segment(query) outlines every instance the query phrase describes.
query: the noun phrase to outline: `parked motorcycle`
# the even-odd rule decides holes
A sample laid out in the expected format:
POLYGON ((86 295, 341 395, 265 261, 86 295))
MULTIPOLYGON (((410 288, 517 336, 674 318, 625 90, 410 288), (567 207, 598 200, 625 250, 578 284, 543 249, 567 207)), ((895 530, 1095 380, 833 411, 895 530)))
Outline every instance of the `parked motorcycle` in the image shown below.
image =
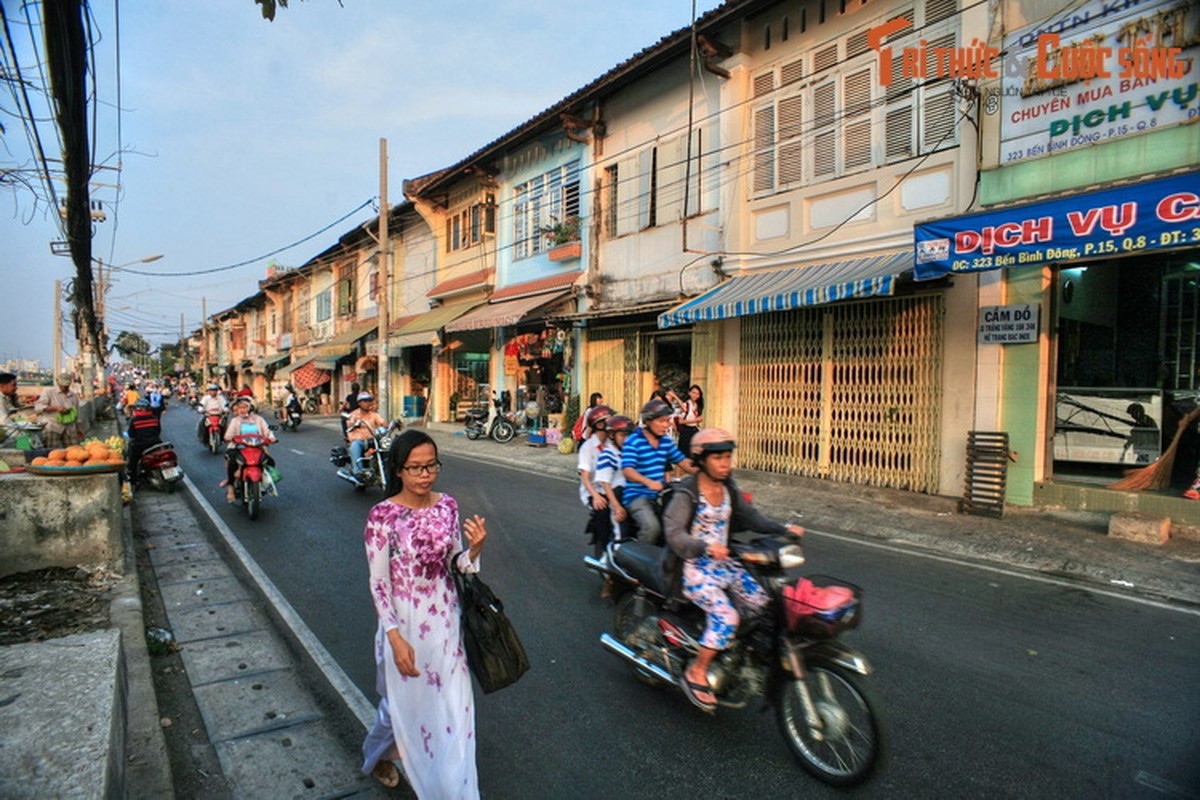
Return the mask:
MULTIPOLYGON (((834 786, 851 786, 866 780, 878 761, 882 750, 882 733, 873 698, 863 679, 871 670, 864 655, 838 639, 840 634, 857 626, 862 618, 862 592, 856 586, 817 576, 802 578, 787 574, 805 560, 800 546, 788 536, 766 536, 747 544, 730 541, 730 550, 769 595, 770 603, 760 614, 742 619, 734 643, 713 660, 708 673, 709 684, 720 706, 740 708, 759 696, 775 707, 780 731, 803 768, 819 779, 834 786)), ((665 548, 634 541, 610 546, 607 558, 585 557, 587 566, 612 580, 616 588, 616 613, 613 632, 601 635, 602 646, 625 660, 639 681, 682 689, 688 664, 696 654, 705 625, 705 612, 684 600, 672 598, 664 570, 665 548)))
MULTIPOLYGON (((397 418, 388 426, 374 429, 363 457, 363 463, 355 466, 348 447, 340 446, 331 449, 329 459, 331 463, 338 467, 337 476, 353 484, 356 490, 363 491, 370 486, 377 486, 386 490, 386 466, 388 453, 395 437, 403 428, 403 422, 397 418)), ((353 430, 356 426, 352 424, 348 430, 353 430)))
POLYGON ((260 512, 263 498, 268 495, 279 496, 275 480, 270 470, 276 463, 266 450, 267 438, 257 434, 242 434, 232 437, 232 446, 229 451, 229 457, 234 458, 241 472, 234 482, 235 497, 239 500, 251 520, 256 520, 260 512))
POLYGON ((145 449, 138 460, 138 482, 148 484, 154 489, 168 493, 172 493, 183 478, 183 471, 179 466, 176 452, 171 442, 162 442, 145 449))
POLYGON ((465 434, 469 439, 474 440, 487 436, 500 443, 506 443, 512 440, 516 433, 516 428, 505 416, 502 409, 501 402, 497 397, 493 396, 490 409, 487 411, 474 409, 468 410, 465 422, 465 434))

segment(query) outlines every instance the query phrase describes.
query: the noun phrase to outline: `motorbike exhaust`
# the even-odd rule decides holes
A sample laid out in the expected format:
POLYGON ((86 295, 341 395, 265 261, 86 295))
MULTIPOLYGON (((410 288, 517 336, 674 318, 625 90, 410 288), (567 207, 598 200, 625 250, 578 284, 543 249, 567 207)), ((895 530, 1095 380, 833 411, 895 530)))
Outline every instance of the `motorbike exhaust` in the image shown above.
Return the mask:
POLYGON ((624 658, 632 663, 642 670, 667 683, 675 683, 676 679, 660 666, 648 662, 640 657, 630 649, 606 632, 600 638, 601 644, 611 652, 624 658))

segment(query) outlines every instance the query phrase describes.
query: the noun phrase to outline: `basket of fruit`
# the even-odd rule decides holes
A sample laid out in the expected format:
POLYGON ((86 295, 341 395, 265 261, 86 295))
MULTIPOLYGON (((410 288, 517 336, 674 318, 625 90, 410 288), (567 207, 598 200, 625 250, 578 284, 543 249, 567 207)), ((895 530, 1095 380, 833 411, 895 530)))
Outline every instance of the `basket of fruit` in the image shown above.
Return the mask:
POLYGON ((92 439, 71 447, 50 450, 46 455, 34 458, 27 467, 28 472, 42 475, 87 474, 114 472, 119 471, 125 464, 123 453, 123 440, 118 437, 111 437, 106 441, 92 439))

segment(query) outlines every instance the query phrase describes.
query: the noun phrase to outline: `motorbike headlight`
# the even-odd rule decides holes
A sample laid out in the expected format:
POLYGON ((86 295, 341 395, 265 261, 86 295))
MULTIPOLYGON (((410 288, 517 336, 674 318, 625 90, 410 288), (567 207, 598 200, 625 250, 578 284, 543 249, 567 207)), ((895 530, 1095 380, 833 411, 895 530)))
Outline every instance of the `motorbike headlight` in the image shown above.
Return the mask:
POLYGON ((805 557, 802 548, 797 544, 789 544, 781 548, 779 552, 780 564, 782 568, 789 569, 801 566, 805 563, 805 557))

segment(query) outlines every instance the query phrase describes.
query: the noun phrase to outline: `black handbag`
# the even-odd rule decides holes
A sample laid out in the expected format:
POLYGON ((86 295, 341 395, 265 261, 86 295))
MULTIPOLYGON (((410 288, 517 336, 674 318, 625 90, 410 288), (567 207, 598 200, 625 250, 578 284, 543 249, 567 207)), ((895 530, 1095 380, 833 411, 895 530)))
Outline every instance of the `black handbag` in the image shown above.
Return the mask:
POLYGON ((469 668, 486 695, 515 683, 529 668, 529 661, 515 630, 505 614, 502 603, 476 573, 461 573, 453 559, 451 569, 460 603, 462 636, 469 668))

